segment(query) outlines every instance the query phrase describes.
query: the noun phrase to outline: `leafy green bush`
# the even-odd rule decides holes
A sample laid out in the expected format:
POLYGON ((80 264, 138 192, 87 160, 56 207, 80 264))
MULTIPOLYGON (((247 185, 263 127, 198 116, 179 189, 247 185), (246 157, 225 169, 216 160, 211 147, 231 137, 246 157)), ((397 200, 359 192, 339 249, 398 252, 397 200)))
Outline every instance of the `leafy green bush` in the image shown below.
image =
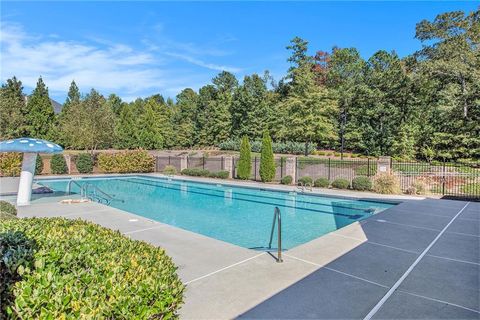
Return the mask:
POLYGON ((210 173, 209 171, 205 169, 195 168, 188 168, 183 170, 180 172, 184 175, 193 176, 197 176, 206 177, 210 175, 210 173))
POLYGON ((228 179, 229 175, 229 172, 227 171, 219 171, 217 172, 210 172, 208 176, 212 178, 227 179, 228 179))
POLYGON ((166 165, 163 171, 164 174, 169 175, 175 175, 177 172, 176 167, 175 167, 171 165, 166 165))
POLYGON ((35 175, 40 175, 43 171, 44 166, 42 157, 38 153, 36 160, 35 175))
POLYGON ((262 182, 268 182, 272 181, 275 176, 276 171, 276 167, 272 147, 272 142, 268 130, 263 133, 262 147, 261 151, 260 166, 259 172, 262 182))
POLYGON ((342 189, 348 189, 350 185, 350 181, 346 179, 342 178, 338 178, 334 180, 331 185, 332 185, 333 188, 342 189))
POLYGON ((26 237, 22 232, 16 231, 1 231, 0 234, 0 313, 0 319, 4 319, 7 318, 9 306, 10 306, 14 303, 15 299, 13 292, 14 287, 12 286, 18 281, 22 280, 22 276, 26 270, 31 270, 33 266, 34 249, 36 246, 34 241, 26 237))
POLYGON ((335 152, 334 155, 336 157, 341 157, 341 153, 339 152, 335 152))
POLYGON ((470 183, 466 184, 461 187, 461 191, 465 194, 470 195, 480 195, 480 183, 470 183))
MULTIPOLYGON (((272 142, 272 149, 274 153, 293 154, 305 154, 305 143, 289 141, 285 142, 272 142)), ((221 143, 217 146, 222 150, 240 151, 241 140, 228 140, 221 143)), ((252 152, 261 152, 262 141, 257 140, 250 143, 252 152)), ((311 154, 315 151, 315 146, 312 144, 308 144, 308 153, 311 154)))
POLYGON ((319 178, 314 181, 314 187, 327 188, 329 187, 330 183, 328 179, 323 177, 319 178))
POLYGON ((22 155, 21 153, 0 153, 0 175, 5 176, 19 176, 21 171, 22 155))
POLYGON ((242 137, 242 142, 240 148, 240 157, 238 163, 237 172, 237 176, 239 179, 246 180, 250 178, 252 168, 251 157, 251 149, 249 141, 247 136, 242 137))
POLYGON ((131 150, 118 153, 102 153, 98 155, 98 164, 99 168, 102 172, 109 173, 118 173, 153 172, 155 164, 155 158, 146 151, 144 150, 131 150))
POLYGON ((5 214, 15 216, 17 215, 17 211, 16 207, 12 204, 6 201, 0 201, 0 214, 5 214))
POLYGON ((381 174, 376 177, 374 181, 373 190, 378 193, 385 194, 396 194, 401 193, 400 185, 398 180, 396 176, 388 174, 381 174))
POLYGON ((288 185, 292 184, 293 180, 293 179, 290 175, 286 175, 288 176, 283 177, 280 182, 280 183, 284 185, 288 185))
POLYGON ((360 177, 355 177, 352 181, 352 189, 360 191, 367 191, 372 189, 372 184, 371 180, 367 177, 363 176, 358 176, 360 177))
MULTIPOLYGON (((177 276, 175 266, 164 250, 143 242, 130 239, 119 233, 85 221, 59 218, 8 219, 0 224, 0 234, 9 233, 9 243, 26 242, 22 235, 36 242, 33 265, 16 269, 21 278, 13 288, 14 301, 5 307, 12 318, 27 319, 151 319, 168 319, 176 316, 176 312, 182 303, 184 287, 177 276)), ((12 266, 20 261, 14 260, 12 266)), ((25 256, 24 252, 19 257, 25 256)))
POLYGON ((64 158, 63 154, 54 154, 51 159, 50 165, 52 174, 64 174, 68 172, 68 169, 65 158, 64 158))
POLYGON ((87 153, 82 153, 77 156, 76 161, 76 166, 79 173, 89 173, 93 172, 93 159, 91 155, 87 153))
POLYGON ((313 186, 313 180, 312 178, 308 176, 305 176, 298 179, 297 184, 300 186, 313 186))

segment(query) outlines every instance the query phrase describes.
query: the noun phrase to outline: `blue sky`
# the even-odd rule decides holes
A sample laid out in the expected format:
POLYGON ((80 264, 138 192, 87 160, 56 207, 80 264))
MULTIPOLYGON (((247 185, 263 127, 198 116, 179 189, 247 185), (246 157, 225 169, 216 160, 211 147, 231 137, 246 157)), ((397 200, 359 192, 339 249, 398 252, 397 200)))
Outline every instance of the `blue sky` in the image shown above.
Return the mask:
POLYGON ((415 24, 423 19, 432 19, 439 13, 455 10, 471 11, 479 7, 480 2, 379 2, 175 2, 9 2, 1 1, 0 63, 2 83, 14 75, 23 81, 26 94, 30 92, 41 74, 49 87, 51 96, 60 102, 64 101, 69 84, 73 78, 84 94, 94 87, 104 94, 116 93, 127 101, 157 93, 173 97, 183 88, 190 87, 197 89, 208 82, 223 69, 232 72, 241 80, 244 75, 269 70, 277 80, 284 76, 287 66, 288 51, 284 48, 292 37, 299 36, 309 41, 310 54, 320 50, 330 50, 333 46, 356 47, 366 59, 379 49, 394 50, 402 57, 422 47, 420 42, 414 39, 415 24))

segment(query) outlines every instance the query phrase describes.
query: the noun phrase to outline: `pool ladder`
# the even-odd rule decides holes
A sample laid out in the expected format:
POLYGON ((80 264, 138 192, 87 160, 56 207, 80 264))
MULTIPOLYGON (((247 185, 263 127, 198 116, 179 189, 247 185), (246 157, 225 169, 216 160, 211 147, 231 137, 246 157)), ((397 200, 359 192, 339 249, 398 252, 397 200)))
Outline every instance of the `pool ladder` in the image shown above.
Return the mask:
POLYGON ((70 180, 67 187, 67 194, 71 194, 71 189, 72 183, 80 187, 80 194, 82 198, 87 199, 108 205, 113 201, 118 201, 123 202, 125 200, 117 199, 112 195, 105 192, 96 186, 90 183, 80 184, 74 180, 70 180), (89 189, 93 190, 89 193, 89 189))
POLYGON ((282 235, 281 231, 282 227, 281 222, 281 213, 279 208, 275 207, 270 237, 268 249, 271 249, 272 245, 274 231, 275 229, 275 225, 277 225, 277 237, 278 243, 277 250, 277 257, 276 261, 279 263, 283 262, 282 255, 282 235))

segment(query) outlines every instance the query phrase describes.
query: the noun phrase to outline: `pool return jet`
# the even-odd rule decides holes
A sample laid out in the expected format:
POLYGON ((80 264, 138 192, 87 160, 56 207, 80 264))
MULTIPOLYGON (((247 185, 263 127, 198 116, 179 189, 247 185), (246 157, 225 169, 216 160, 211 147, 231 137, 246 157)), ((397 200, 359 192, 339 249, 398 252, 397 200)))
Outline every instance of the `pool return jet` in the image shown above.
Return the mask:
POLYGON ((40 153, 61 153, 64 149, 60 146, 52 142, 40 139, 31 138, 25 137, 27 138, 21 138, 2 141, 0 143, 0 152, 16 152, 23 153, 23 157, 20 178, 17 199, 17 206, 24 206, 30 204, 32 189, 33 179, 35 171, 37 154, 40 153))

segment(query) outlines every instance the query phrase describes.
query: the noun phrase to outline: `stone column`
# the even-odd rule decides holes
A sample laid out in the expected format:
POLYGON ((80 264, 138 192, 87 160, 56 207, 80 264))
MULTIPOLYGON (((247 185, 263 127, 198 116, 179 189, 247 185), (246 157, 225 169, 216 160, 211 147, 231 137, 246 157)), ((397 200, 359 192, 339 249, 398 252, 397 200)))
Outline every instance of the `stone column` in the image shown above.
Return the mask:
POLYGON ((180 171, 181 171, 188 168, 188 157, 187 155, 183 155, 182 157, 181 155, 180 162, 180 171))
POLYGON ((231 156, 224 156, 223 159, 223 170, 228 171, 229 175, 229 178, 232 178, 233 176, 233 157, 231 156))
POLYGON ((377 174, 390 174, 391 172, 391 157, 387 156, 382 156, 381 158, 380 156, 377 162, 377 174))
POLYGON ((296 185, 296 157, 289 157, 286 159, 285 168, 285 175, 288 176, 288 175, 292 177, 294 185, 295 183, 296 185))
POLYGON ((68 173, 69 174, 71 174, 72 170, 71 165, 71 156, 69 154, 65 154, 64 157, 67 165, 68 173))

